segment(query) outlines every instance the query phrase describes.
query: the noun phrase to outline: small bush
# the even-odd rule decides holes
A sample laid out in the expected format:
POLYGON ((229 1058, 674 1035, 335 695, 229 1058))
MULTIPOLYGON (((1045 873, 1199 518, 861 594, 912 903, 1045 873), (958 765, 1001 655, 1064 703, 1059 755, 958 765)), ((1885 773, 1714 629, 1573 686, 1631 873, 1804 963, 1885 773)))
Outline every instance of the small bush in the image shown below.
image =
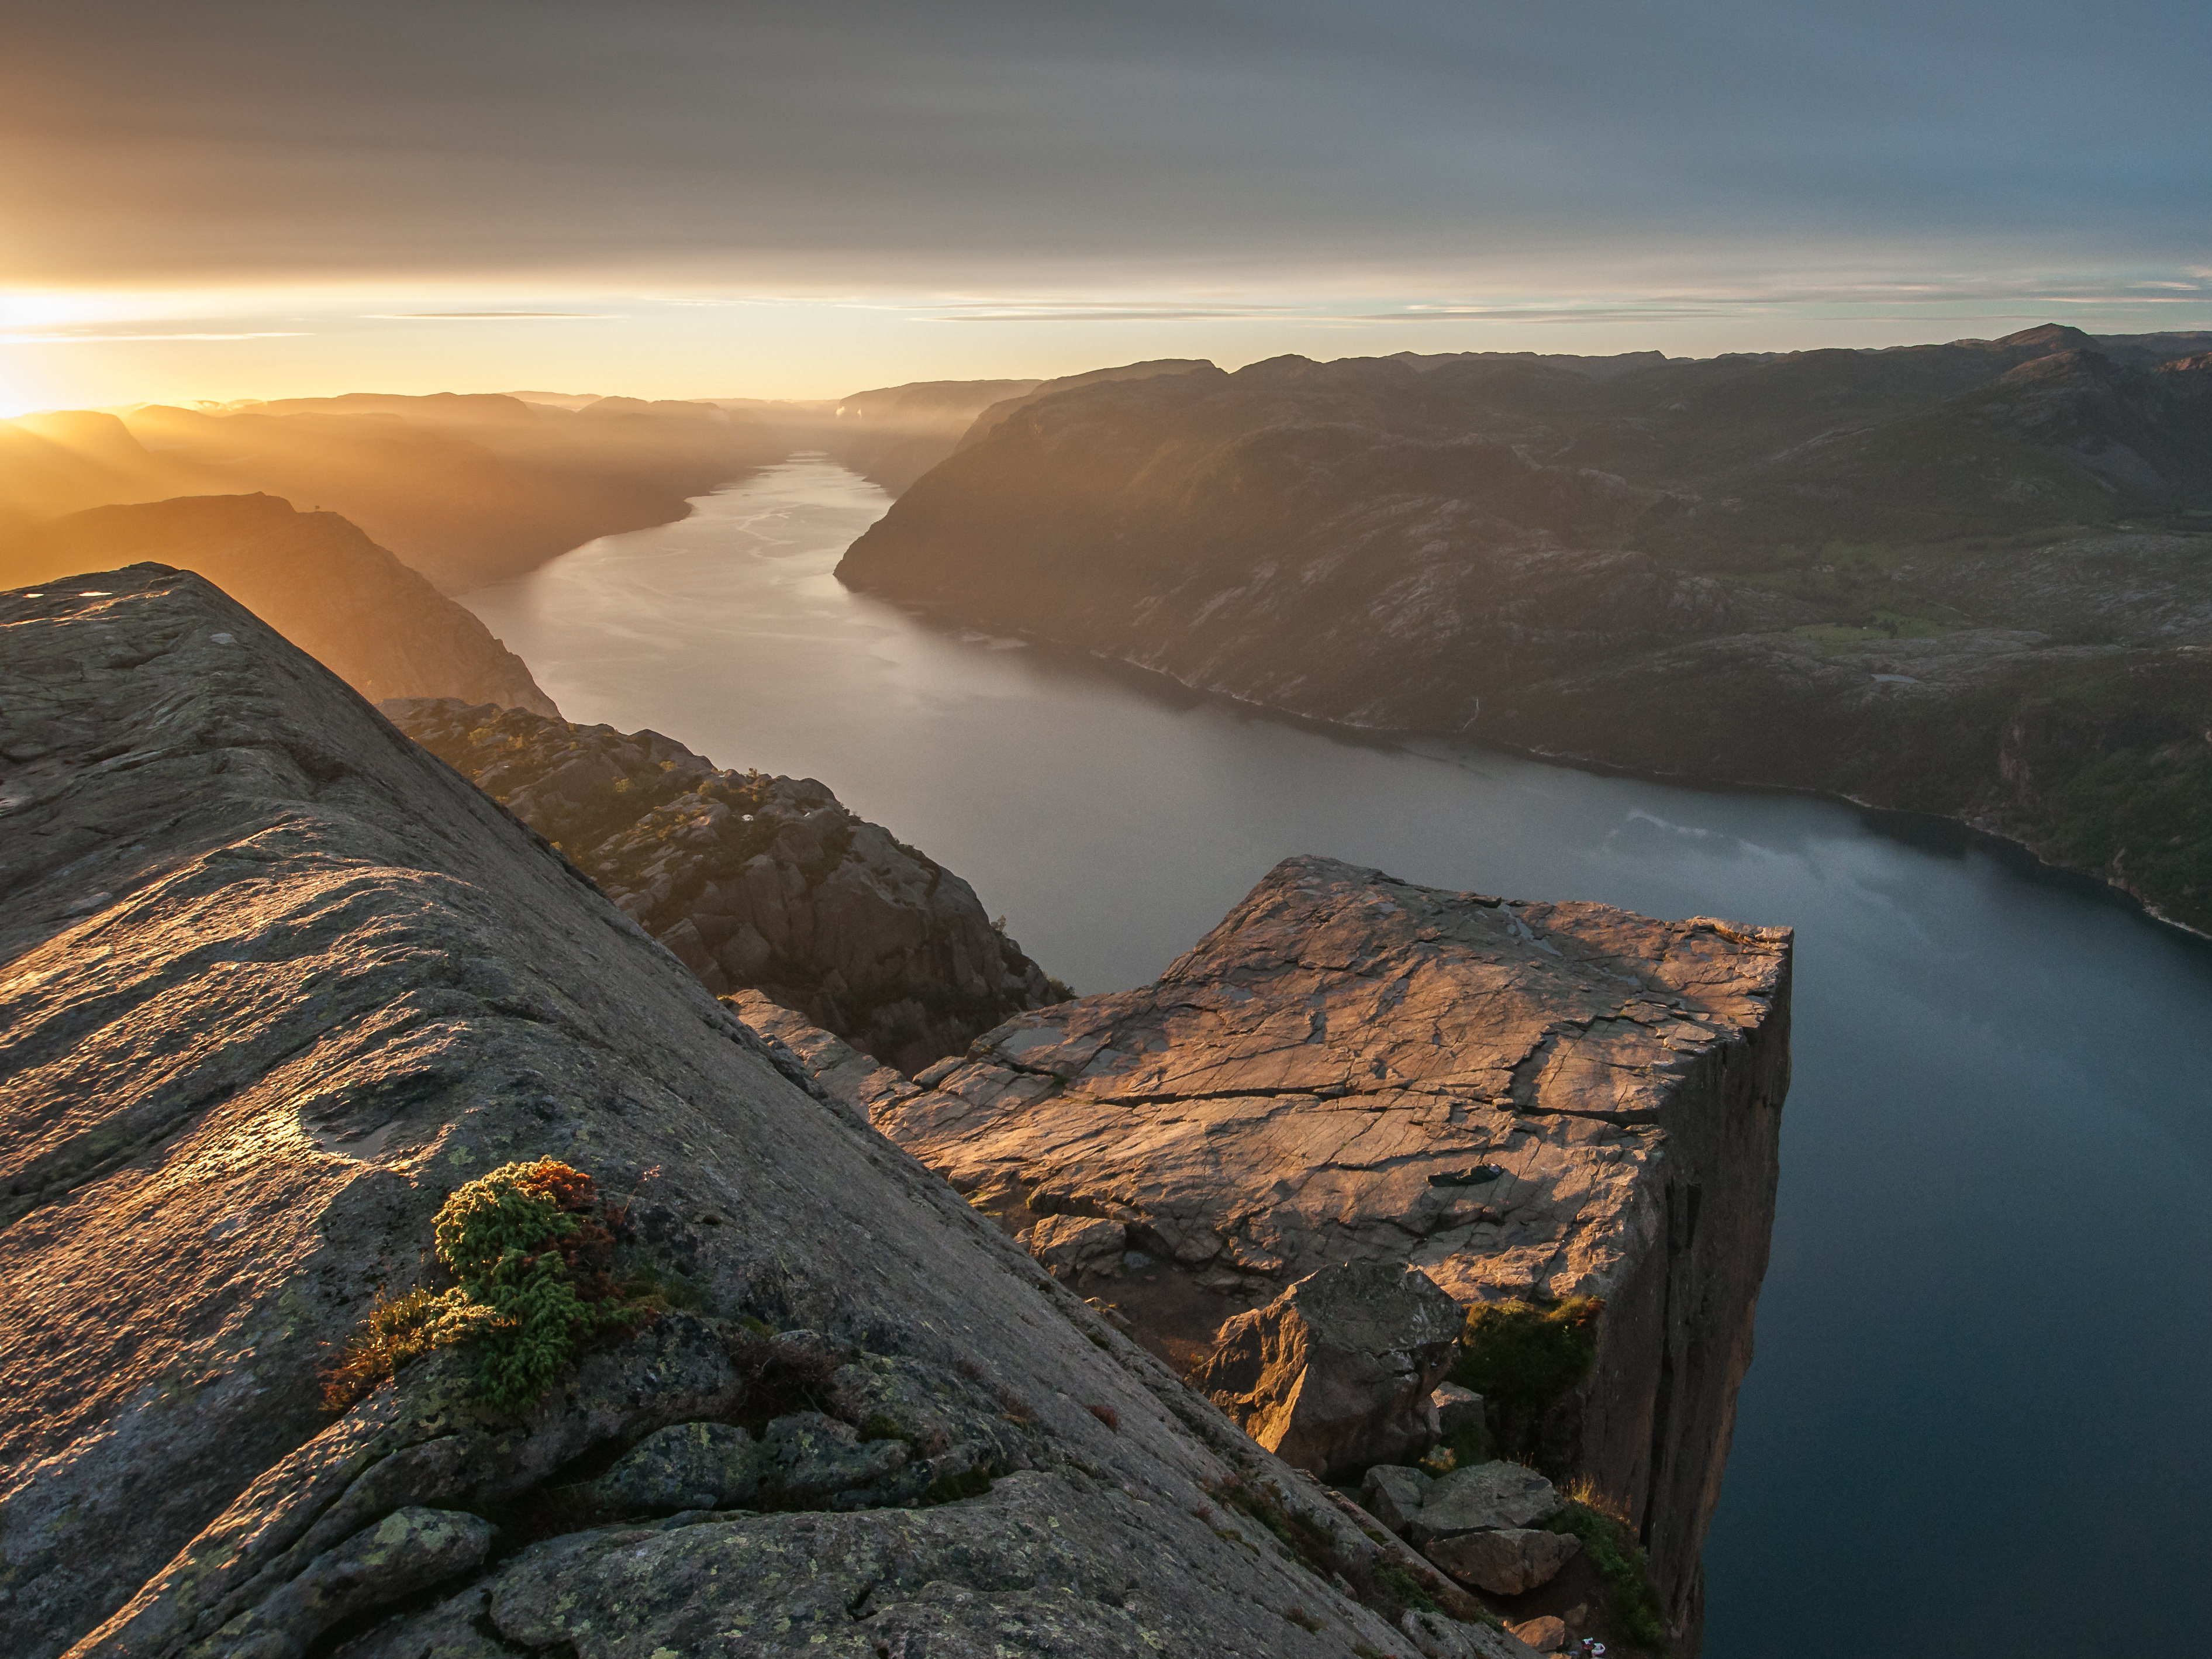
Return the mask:
POLYGON ((599 1213, 596 1189, 590 1176, 550 1158, 506 1165, 457 1189, 441 1209, 432 1228, 436 1255, 459 1282, 441 1295, 420 1289, 394 1301, 379 1301, 326 1379, 325 1404, 342 1410, 408 1360, 432 1349, 470 1342, 482 1349, 478 1395, 495 1409, 517 1409, 535 1401, 592 1339, 608 1331, 632 1328, 649 1319, 662 1298, 625 1293, 605 1272, 614 1237, 599 1213))
POLYGON ((1572 1455, 1571 1449, 1547 1444, 1553 1408, 1587 1375, 1595 1358, 1597 1320, 1604 1304, 1587 1296, 1545 1308, 1517 1300, 1473 1308, 1461 1337, 1462 1352, 1450 1379, 1484 1395, 1495 1454, 1553 1472, 1572 1455))
POLYGON ((1085 1407, 1095 1418, 1111 1430, 1118 1432, 1120 1425, 1119 1413, 1112 1406, 1093 1401, 1085 1407))

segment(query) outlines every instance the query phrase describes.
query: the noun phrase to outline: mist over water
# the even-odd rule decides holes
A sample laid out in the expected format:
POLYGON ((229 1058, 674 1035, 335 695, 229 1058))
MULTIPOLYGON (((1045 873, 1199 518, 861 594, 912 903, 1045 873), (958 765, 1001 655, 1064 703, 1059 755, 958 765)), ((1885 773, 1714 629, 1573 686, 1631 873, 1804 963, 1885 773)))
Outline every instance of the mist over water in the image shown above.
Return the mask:
POLYGON ((1592 898, 1667 917, 1707 914, 1797 928, 1793 1088, 1784 1118, 1781 1206, 1725 1492, 1707 1548, 1710 1657, 2070 1654, 2107 1641, 2188 1651, 2212 1617, 2212 1445, 2204 1380, 2211 1357, 2212 953, 2117 906, 1942 836, 1900 841, 1844 806, 1592 776, 1440 741, 1370 742, 1305 729, 1107 665, 938 629, 842 589, 830 573, 845 546, 889 506, 882 491, 827 461, 800 457, 701 501, 689 520, 592 543, 526 577, 465 597, 574 720, 657 728, 724 765, 811 776, 969 879, 1036 959, 1086 993, 1152 978, 1285 854, 1326 853, 1425 884, 1533 898, 1592 898))

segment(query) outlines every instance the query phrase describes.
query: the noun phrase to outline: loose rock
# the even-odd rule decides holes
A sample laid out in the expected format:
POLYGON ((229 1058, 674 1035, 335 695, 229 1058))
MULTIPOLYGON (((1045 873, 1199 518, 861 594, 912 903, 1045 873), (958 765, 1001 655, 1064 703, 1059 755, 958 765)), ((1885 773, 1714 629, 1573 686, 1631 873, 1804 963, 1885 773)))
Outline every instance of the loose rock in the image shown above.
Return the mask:
POLYGON ((1425 1409, 1430 1393, 1453 1361, 1461 1318, 1458 1306, 1423 1273, 1395 1264, 1366 1262, 1322 1269, 1296 1284, 1266 1307, 1231 1319, 1218 1334, 1215 1353, 1191 1379, 1262 1445, 1314 1474, 1399 1460, 1427 1447, 1434 1435, 1425 1409))
POLYGON ((1409 1518, 1405 1535, 1419 1547, 1436 1540, 1476 1531, 1526 1528, 1555 1515, 1563 1505, 1552 1483, 1534 1470, 1501 1460, 1454 1471, 1435 1480, 1420 1506, 1409 1518))
POLYGON ((1475 1531, 1434 1540, 1423 1550, 1427 1558, 1463 1585, 1501 1595, 1516 1595, 1549 1583, 1581 1549, 1580 1540, 1572 1535, 1526 1528, 1507 1528, 1492 1531, 1475 1531))

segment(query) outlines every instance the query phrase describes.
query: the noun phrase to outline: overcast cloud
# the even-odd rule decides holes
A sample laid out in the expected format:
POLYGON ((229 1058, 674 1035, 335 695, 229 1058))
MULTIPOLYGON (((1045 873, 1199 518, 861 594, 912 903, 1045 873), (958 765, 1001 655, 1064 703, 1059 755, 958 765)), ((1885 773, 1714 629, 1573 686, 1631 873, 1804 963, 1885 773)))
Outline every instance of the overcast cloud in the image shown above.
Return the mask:
POLYGON ((35 286, 623 271, 716 287, 933 285, 986 294, 1064 280, 1226 287, 1298 271, 1369 294, 1547 268, 1696 270, 1721 287, 1746 273, 1791 270, 2157 269, 2212 266, 2211 9, 2203 4, 1662 4, 1182 0, 1182 3, 16 3, 0 38, 0 280, 35 286))

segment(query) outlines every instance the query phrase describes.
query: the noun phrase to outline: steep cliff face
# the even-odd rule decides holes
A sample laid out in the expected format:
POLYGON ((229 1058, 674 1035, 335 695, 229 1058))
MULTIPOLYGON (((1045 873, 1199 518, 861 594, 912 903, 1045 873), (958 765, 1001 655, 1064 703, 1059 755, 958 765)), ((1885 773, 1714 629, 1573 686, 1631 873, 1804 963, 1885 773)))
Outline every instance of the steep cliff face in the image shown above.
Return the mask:
POLYGON ((1545 1426, 1557 1474, 1585 1476, 1634 1518, 1685 1650, 1693 1652, 1702 1617, 1701 1542, 1719 1492, 1772 1223, 1781 1108, 1789 1082, 1790 933, 1706 921, 1660 922, 1595 904, 1522 902, 1421 889, 1328 860, 1287 860, 1154 985, 1022 1016, 910 1083, 860 1064, 830 1039, 747 1000, 740 1012, 808 1060, 818 1077, 1091 1296, 1110 1299, 1156 1351, 1183 1368, 1206 1358, 1219 1323, 1321 1267, 1350 1260, 1416 1265, 1463 1304, 1602 1297, 1594 1364, 1545 1426))
POLYGON ((0 586, 24 586, 145 560, 197 572, 208 578, 368 698, 450 696, 558 715, 526 665, 470 613, 336 513, 298 513, 284 500, 256 495, 192 496, 143 504, 99 507, 45 523, 0 549, 0 586))
POLYGON ((48 735, 36 757, 7 763, 0 890, 0 1649, 18 1656, 576 1656, 753 1652, 957 1654, 1525 1655, 1486 1631, 1410 1614, 1390 1573, 1426 1571, 1243 1439, 907 1155, 788 1078, 682 965, 494 804, 202 578, 139 567, 65 592, 0 594, 0 739, 33 721, 48 735), (666 1309, 630 1335, 610 1334, 532 1404, 489 1404, 467 1346, 415 1360, 335 1418, 318 1407, 319 1376, 382 1291, 437 1287, 431 1221, 471 1176, 552 1153, 599 1177, 623 1263, 666 1309))
POLYGON ((658 732, 624 733, 452 701, 410 700, 386 706, 393 722, 550 840, 716 994, 755 988, 908 1073, 953 1052, 1011 1015, 1060 1000, 1066 994, 990 922, 970 885, 878 826, 854 817, 820 782, 725 771, 658 732))
POLYGON ((1686 362, 1490 356, 1270 362, 1073 388, 1036 398, 917 483, 840 564, 848 583, 999 632, 1028 633, 1128 659, 1195 686, 1326 720, 1451 733, 1646 772, 1816 790, 1969 820, 2124 886, 2190 927, 2212 930, 2212 376, 2194 336, 2103 339, 2049 327, 1950 346, 1686 362), (2057 722, 2094 741, 2051 751, 2028 798, 2006 776, 2005 734, 2020 720, 2057 722))

